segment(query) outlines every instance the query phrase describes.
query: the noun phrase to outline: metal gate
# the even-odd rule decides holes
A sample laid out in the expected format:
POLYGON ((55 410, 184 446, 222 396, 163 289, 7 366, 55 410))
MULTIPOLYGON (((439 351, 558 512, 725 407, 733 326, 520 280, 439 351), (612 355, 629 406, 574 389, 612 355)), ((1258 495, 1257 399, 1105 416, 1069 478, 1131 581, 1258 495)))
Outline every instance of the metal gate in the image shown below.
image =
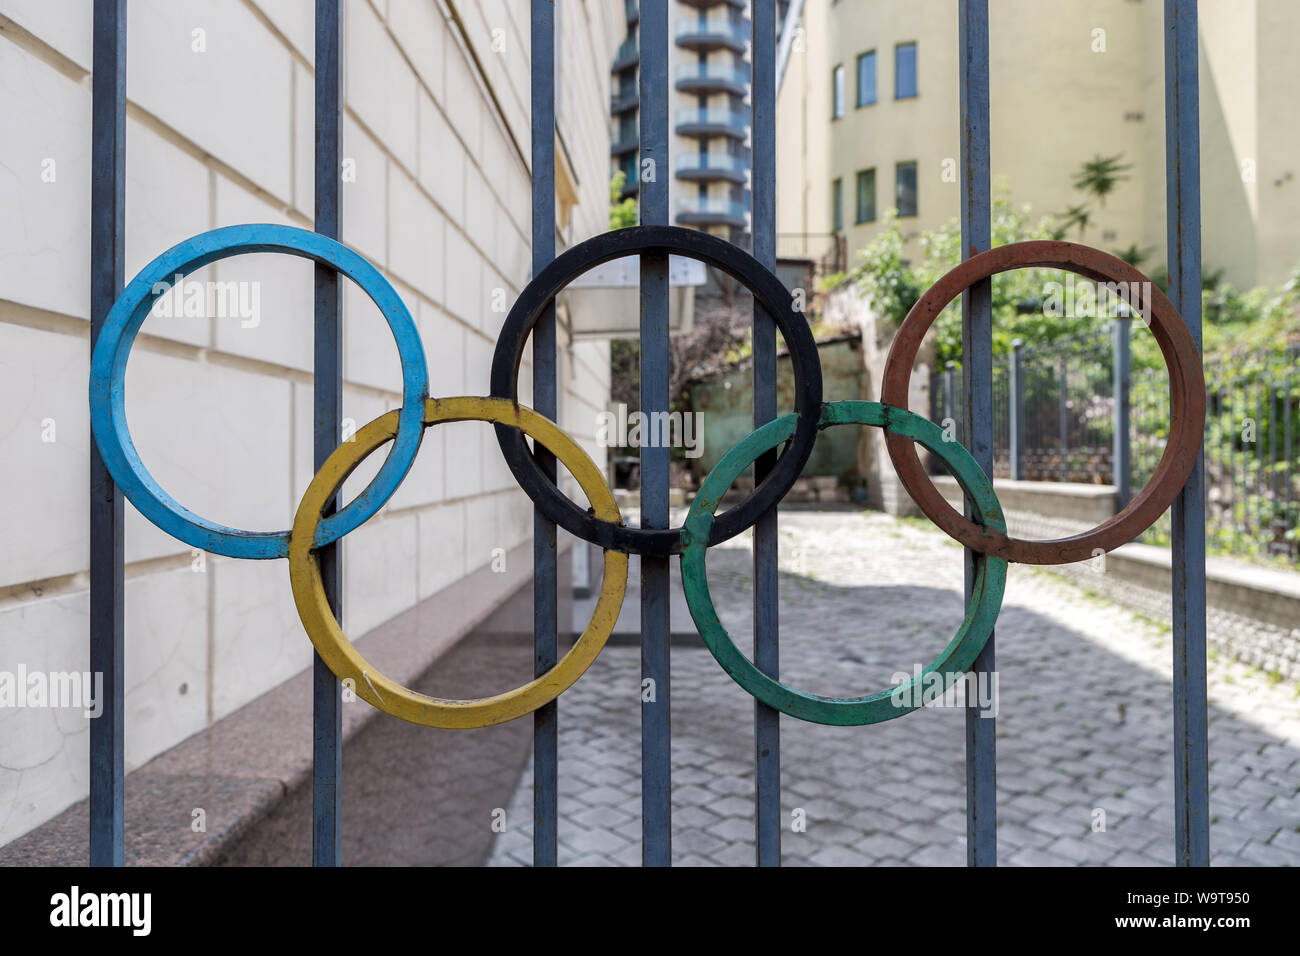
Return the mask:
MULTIPOLYGON (((92 865, 123 864, 123 494, 154 522, 193 546, 245 559, 288 557, 299 611, 314 644, 314 863, 340 865, 341 677, 354 681, 357 695, 406 720, 437 726, 480 726, 534 714, 534 862, 554 866, 557 858, 557 698, 590 664, 617 616, 629 552, 642 555, 641 671, 656 691, 641 707, 643 863, 671 864, 670 783, 669 560, 680 554, 687 596, 701 637, 730 675, 755 697, 756 863, 780 864, 780 714, 827 724, 872 724, 915 708, 888 710, 880 695, 848 699, 818 698, 778 683, 777 504, 798 475, 819 429, 843 423, 885 427, 891 456, 923 510, 966 546, 967 617, 949 650, 932 664, 981 675, 995 667, 993 629, 1007 560, 1049 564, 1080 559, 1130 540, 1172 503, 1176 861, 1180 866, 1209 864, 1204 537, 1201 453, 1204 395, 1200 358, 1200 250, 1197 23, 1195 0, 1164 1, 1169 300, 1159 296, 1147 316, 1170 365, 1174 433, 1156 478, 1115 519, 1090 534, 1047 544, 1008 538, 992 488, 993 424, 991 275, 1007 269, 1046 263, 1104 280, 1119 268, 1112 256, 1069 243, 1021 243, 991 251, 988 0, 959 0, 961 225, 966 261, 924 294, 897 334, 880 402, 823 403, 815 349, 806 323, 775 275, 775 111, 778 59, 776 0, 752 1, 752 255, 719 239, 669 225, 668 0, 640 0, 639 144, 641 226, 602 235, 555 255, 555 0, 531 0, 533 279, 507 318, 493 363, 491 397, 430 399, 419 339, 399 299, 370 263, 339 243, 341 0, 317 0, 315 30, 315 232, 268 226, 231 226, 193 238, 162 255, 124 288, 126 0, 95 0, 93 98, 90 650, 92 670, 105 674, 105 716, 91 724, 90 843, 92 865), (223 528, 184 510, 153 482, 133 449, 120 400, 127 353, 151 302, 153 275, 184 274, 220 257, 251 251, 279 251, 315 260, 315 477, 290 531, 261 535, 223 528), (371 670, 339 630, 342 570, 336 540, 375 513, 404 477, 425 426, 464 418, 493 421, 506 462, 534 502, 536 681, 485 702, 424 699, 371 670), (704 259, 746 285, 754 296, 754 433, 729 452, 702 486, 683 528, 670 529, 668 445, 642 448, 639 528, 623 526, 599 473, 552 423, 558 405, 554 297, 576 274, 619 255, 641 255, 641 403, 644 413, 668 412, 668 254, 704 259), (342 378, 339 273, 359 283, 384 310, 403 359, 404 406, 357 431, 355 442, 340 446, 342 378), (963 313, 965 448, 944 442, 936 426, 906 411, 906 385, 916 347, 938 311, 960 294, 963 313), (712 615, 703 568, 707 546, 754 527, 754 652, 751 664, 712 615), (556 525, 607 549, 603 603, 574 648, 560 658, 557 621, 556 525), (914 441, 946 460, 967 491, 966 517, 947 508, 920 469, 914 441), (389 455, 370 487, 337 510, 336 488, 361 457, 391 440, 389 455), (776 333, 779 328, 793 357, 798 384, 795 415, 776 417, 776 333), (756 469, 753 495, 714 520, 721 493, 751 461, 756 469), (593 503, 585 514, 556 490, 557 456, 567 464, 593 503), (531 411, 518 404, 516 372, 530 334, 534 372, 531 411)), ((966 710, 967 852, 970 865, 996 864, 995 720, 966 710)))

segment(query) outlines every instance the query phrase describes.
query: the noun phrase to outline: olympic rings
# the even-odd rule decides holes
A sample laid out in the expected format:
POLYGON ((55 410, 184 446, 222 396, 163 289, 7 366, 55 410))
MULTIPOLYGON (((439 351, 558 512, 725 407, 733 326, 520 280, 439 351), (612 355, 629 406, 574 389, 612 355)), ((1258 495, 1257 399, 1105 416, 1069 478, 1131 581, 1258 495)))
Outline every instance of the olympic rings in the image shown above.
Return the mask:
POLYGON ((1168 298, 1133 266, 1098 249, 1062 241, 1032 241, 1004 245, 973 256, 935 282, 910 310, 895 337, 885 364, 880 398, 883 404, 906 410, 910 372, 923 337, 944 307, 974 283, 1010 269, 1037 267, 1061 268, 1103 283, 1145 283, 1150 290, 1150 327, 1168 366, 1171 392, 1171 433, 1154 474, 1146 486, 1119 513, 1088 532, 1056 540, 1030 541, 1007 536, 1004 529, 977 526, 950 506, 925 473, 913 443, 900 433, 886 433, 886 445, 898 476, 919 508, 950 536, 978 552, 1016 562, 1045 565, 1068 563, 1091 558, 1097 550, 1109 551, 1136 538, 1162 515, 1180 493, 1199 455, 1205 423, 1205 388, 1199 352, 1186 326, 1168 298))
POLYGON ((386 319, 396 342, 402 366, 403 397, 393 449, 367 488, 345 507, 321 521, 313 544, 323 546, 354 530, 380 510, 404 479, 419 449, 423 428, 421 417, 428 392, 428 378, 423 349, 414 322, 397 293, 376 268, 356 252, 328 237, 298 228, 266 223, 219 228, 188 239, 154 259, 128 284, 108 314, 92 355, 89 392, 92 430, 101 455, 113 479, 136 508, 158 527, 193 547, 231 557, 262 559, 284 557, 288 554, 289 532, 251 532, 230 528, 201 517, 175 501, 149 473, 136 450, 127 424, 124 399, 126 365, 134 340, 162 287, 216 260, 245 253, 280 252, 312 259, 349 277, 365 291, 386 319))
MULTIPOLYGON (((797 417, 792 443, 752 494, 717 518, 710 543, 719 544, 751 526, 789 491, 805 465, 815 441, 822 394, 821 370, 815 342, 804 316, 795 310, 791 294, 773 273, 736 245, 698 230, 664 226, 637 226, 603 234, 578 244, 557 257, 527 285, 505 320, 494 355, 491 374, 491 395, 517 402, 517 378, 526 339, 546 307, 573 278, 608 260, 630 255, 680 255, 710 263, 743 284, 774 319, 790 352, 795 384, 794 410, 797 417)), ((577 507, 538 466, 518 430, 499 425, 496 429, 499 445, 516 480, 545 516, 572 534, 606 549, 651 556, 666 556, 682 550, 681 530, 629 528, 600 521, 577 507)))
MULTIPOLYGON (((728 451, 704 480, 690 509, 684 527, 685 547, 680 557, 683 586, 690 613, 705 644, 727 673, 749 694, 781 712, 809 722, 843 726, 869 724, 892 719, 917 708, 918 704, 901 704, 899 700, 921 701, 926 674, 968 672, 991 634, 1002 602, 1007 568, 1006 560, 986 554, 978 555, 971 603, 958 630, 944 650, 916 677, 890 689, 859 698, 828 698, 790 688, 760 670, 738 649, 719 620, 709 592, 706 569, 706 551, 715 509, 731 484, 756 458, 790 438, 795 416, 787 415, 760 427, 728 451)), ((1004 533, 1005 521, 991 482, 964 446, 947 440, 939 426, 908 411, 873 402, 846 401, 826 404, 821 407, 819 429, 842 424, 872 425, 921 444, 944 460, 973 504, 976 515, 987 526, 1004 533)))
MULTIPOLYGON (((352 681, 357 695, 379 709, 414 724, 446 728, 475 728, 503 723, 531 712, 558 697, 586 671, 605 644, 617 620, 626 589, 628 556, 606 551, 602 584, 592 619, 570 650, 545 674, 513 690, 485 698, 459 700, 434 698, 409 690, 374 669, 344 635, 326 599, 314 543, 322 509, 352 471, 370 452, 400 433, 399 412, 388 412, 357 431, 352 441, 340 445, 313 478, 300 503, 289 539, 289 561, 292 592, 308 637, 336 678, 352 681)), ((599 520, 613 524, 620 522, 619 509, 601 471, 586 453, 553 422, 530 409, 500 398, 457 397, 426 400, 422 425, 469 420, 490 421, 522 430, 553 453, 569 470, 588 497, 599 520)))
POLYGON ((822 697, 790 688, 760 671, 730 640, 713 607, 706 576, 707 547, 736 535, 777 505, 802 472, 820 429, 847 423, 881 427, 898 474, 920 508, 948 534, 977 552, 973 600, 954 638, 920 675, 969 671, 990 636, 1002 601, 1008 561, 1049 564, 1079 560, 1131 540, 1163 513, 1183 485, 1198 455, 1205 417, 1204 378, 1195 344, 1171 303, 1158 289, 1151 289, 1150 325, 1169 367, 1173 429, 1153 479, 1121 513, 1086 534, 1050 542, 1011 539, 991 482, 965 448, 946 439, 938 426, 906 410, 908 378, 921 340, 941 310, 972 283, 1016 267, 1057 267, 1103 282, 1146 282, 1140 271, 1098 250, 1065 242, 1019 242, 972 257, 928 289, 907 316, 888 354, 880 402, 821 403, 821 367, 811 331, 778 278, 737 246, 699 231, 663 226, 634 227, 598 236, 564 252, 530 282, 506 319, 493 359, 490 396, 429 399, 424 351, 410 314, 386 279, 359 254, 319 234, 280 225, 243 225, 214 230, 187 240, 155 259, 130 282, 107 317, 90 362, 90 410, 95 441, 113 479, 145 517, 177 539, 216 554, 257 559, 288 557, 293 597, 309 639, 334 674, 375 707, 409 722, 452 729, 488 726, 518 718, 555 699, 578 680, 599 654, 617 621, 626 589, 629 552, 658 557, 680 552, 687 605, 706 646, 731 677, 754 697, 791 716, 817 723, 854 726, 892 719, 918 707, 898 701, 918 680, 858 699, 822 697), (130 349, 160 287, 224 256, 265 251, 292 253, 335 269, 359 284, 382 311, 398 346, 403 372, 403 405, 366 425, 331 454, 309 485, 288 532, 247 532, 218 525, 182 507, 159 486, 139 459, 125 419, 124 380, 130 349), (601 590, 590 623, 553 669, 512 691, 479 699, 439 699, 416 693, 374 670, 345 636, 325 597, 317 551, 377 514, 405 478, 429 425, 467 419, 493 423, 502 452, 523 489, 548 519, 606 550, 601 590), (542 313, 573 277, 607 260, 634 254, 687 256, 711 264, 744 284, 776 322, 790 351, 795 377, 795 412, 758 428, 724 455, 703 483, 680 530, 628 529, 599 468, 555 423, 517 402, 517 376, 526 340, 542 313), (914 444, 918 442, 946 463, 971 503, 973 521, 952 510, 922 470, 914 444), (369 487, 338 512, 322 518, 322 510, 361 461, 390 440, 394 445, 369 487), (751 462, 789 442, 766 479, 743 502, 714 517, 721 497, 751 462), (528 448, 525 434, 565 463, 592 505, 586 514, 544 474, 528 448))

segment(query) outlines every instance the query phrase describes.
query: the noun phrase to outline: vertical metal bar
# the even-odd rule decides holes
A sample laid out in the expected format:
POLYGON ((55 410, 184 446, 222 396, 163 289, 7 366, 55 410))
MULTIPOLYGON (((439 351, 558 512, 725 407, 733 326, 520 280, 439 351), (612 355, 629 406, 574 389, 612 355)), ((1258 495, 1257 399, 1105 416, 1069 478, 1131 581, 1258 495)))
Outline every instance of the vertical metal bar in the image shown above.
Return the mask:
POLYGON ((1269 451, 1269 468, 1266 489, 1269 520, 1269 549, 1272 550, 1272 540, 1276 533, 1278 518, 1277 451, 1278 413, 1279 408, 1278 393, 1270 373, 1266 378, 1269 398, 1268 409, 1269 451))
POLYGON ((1128 505, 1131 495, 1130 434, 1131 322, 1131 318, 1121 316, 1115 319, 1113 325, 1113 422, 1112 481, 1115 486, 1117 507, 1121 509, 1128 505))
MULTIPOLYGON (((1257 394, 1255 405, 1255 497, 1263 499, 1265 494, 1264 473, 1264 443, 1261 439, 1260 429, 1264 428, 1265 412, 1268 408, 1269 394, 1269 386, 1267 381, 1263 380, 1256 382, 1257 394)), ((1262 513, 1258 507, 1253 507, 1252 512, 1257 515, 1262 513)), ((1257 529, 1262 532, 1262 527, 1257 529)))
MULTIPOLYGON (((1237 463, 1239 456, 1236 445, 1240 432, 1235 428, 1228 433, 1227 442, 1228 474, 1230 479, 1227 483, 1227 495, 1228 501, 1227 516, 1230 526, 1235 523, 1237 507, 1238 487, 1237 463)), ((1233 421, 1232 415, 1236 410, 1238 404, 1234 386, 1239 384, 1235 379, 1226 377, 1225 395, 1230 415, 1229 422, 1233 421)), ((1239 426, 1240 422, 1235 423, 1239 426)))
MULTIPOLYGON (((669 559, 641 557, 643 865, 671 866, 670 652, 669 559)), ((640 220, 643 225, 669 224, 668 84, 668 0, 642 0, 640 17, 639 124, 641 174, 640 193, 640 220)), ((668 379, 669 276, 667 256, 642 254, 640 262, 641 313, 640 318, 641 371, 640 398, 643 413, 666 412, 669 406, 668 379)), ((669 527, 669 447, 654 434, 641 448, 641 527, 661 529, 669 527)))
POLYGON ((1068 385, 1068 356, 1062 355, 1059 361, 1059 396, 1058 419, 1059 445, 1062 452, 1067 451, 1069 446, 1068 385))
MULTIPOLYGON (((1255 434, 1253 443, 1255 456, 1254 497, 1262 500, 1264 493, 1263 443, 1261 439, 1260 430, 1264 427, 1265 395, 1266 388, 1262 382, 1257 381, 1250 383, 1255 400, 1255 434)), ((1252 507, 1247 510, 1251 517, 1252 529, 1257 536, 1262 529, 1257 520, 1259 512, 1258 507, 1252 507)))
POLYGON ((1024 474, 1025 411, 1023 377, 1023 340, 1016 338, 1012 343, 1012 354, 1009 361, 1008 402, 1008 440, 1010 475, 1012 480, 1023 480, 1024 474))
MULTIPOLYGON (((342 0, 315 0, 315 232, 340 239, 339 177, 342 115, 341 104, 341 56, 342 0)), ((340 866, 340 810, 342 759, 341 732, 341 698, 339 682, 318 654, 313 657, 313 863, 317 866, 340 866)), ((340 442, 343 379, 340 275, 332 269, 317 264, 314 279, 314 466, 318 470, 340 442)), ((336 618, 342 620, 342 548, 338 542, 319 549, 319 557, 326 596, 336 618)), ((332 513, 337 507, 337 495, 326 505, 325 514, 332 513)))
MULTIPOLYGON (((1292 395, 1291 372, 1287 372, 1282 378, 1283 394, 1282 410, 1283 432, 1282 452, 1284 465, 1282 475, 1283 484, 1286 489, 1286 502, 1282 507, 1282 519, 1289 529, 1294 518, 1291 509, 1291 489, 1295 479, 1295 463, 1291 459, 1291 399, 1292 395)), ((1291 544, 1288 555, 1294 562, 1295 556, 1295 545, 1291 544)))
MULTIPOLYGON (((1209 865, 1208 756, 1206 645, 1206 605, 1203 453, 1198 451, 1196 463, 1172 510, 1174 735, 1175 739, 1175 863, 1180 866, 1209 865)), ((1182 316, 1200 352, 1201 344, 1201 239, 1197 6, 1195 0, 1164 0, 1167 215, 1167 247, 1170 299, 1182 316)))
MULTIPOLYGON (((120 866, 124 864, 124 591, 124 507, 122 493, 111 478, 92 437, 90 441, 90 537, 89 652, 91 672, 103 675, 104 699, 102 714, 90 722, 89 850, 91 866, 120 866)), ((125 84, 127 18, 124 0, 95 0, 93 11, 91 267, 90 347, 93 351, 106 318, 124 284, 125 134, 126 103, 125 84)))
MULTIPOLYGON (((775 213, 775 183, 776 15, 775 0, 754 0, 752 15, 752 186, 754 255, 761 264, 774 271, 776 266, 775 213)), ((758 866, 779 866, 781 831, 780 728, 778 711, 755 700, 756 834, 756 861, 758 866)), ((779 671, 779 635, 777 510, 776 506, 757 520, 754 533, 754 663, 760 670, 776 678, 779 671)), ((752 346, 754 365, 753 390, 754 422, 756 428, 777 418, 776 330, 774 320, 764 309, 754 307, 752 346)), ((756 484, 764 479, 775 463, 776 455, 772 451, 756 460, 754 478, 756 484)))
MULTIPOLYGON (((533 0, 531 24, 531 86, 532 240, 534 276, 555 257, 555 95, 555 0, 533 0)), ((534 712, 534 831, 534 866, 557 866, 558 762, 558 703, 553 701, 534 712)), ((557 563, 556 525, 534 509, 534 635, 535 677, 553 668, 558 660, 557 563)), ((554 302, 550 303, 536 325, 532 341, 533 373, 533 408, 553 421, 558 414, 557 344, 554 302)), ((536 460, 553 482, 557 480, 556 458, 536 442, 536 460)))
MULTIPOLYGON (((968 258, 991 247, 988 0, 959 0, 960 119, 960 147, 963 171, 961 183, 961 229, 963 253, 968 258)), ((962 295, 963 329, 965 435, 968 448, 988 476, 993 474, 992 323, 991 281, 982 279, 962 295)), ((996 866, 995 718, 982 715, 977 705, 966 708, 967 844, 969 866, 996 866)), ((992 634, 971 670, 978 677, 995 669, 995 642, 992 634)), ((965 593, 969 607, 975 575, 975 552, 965 550, 965 593)))
POLYGON ((954 361, 948 360, 943 377, 944 401, 944 419, 955 422, 956 412, 954 398, 954 361))

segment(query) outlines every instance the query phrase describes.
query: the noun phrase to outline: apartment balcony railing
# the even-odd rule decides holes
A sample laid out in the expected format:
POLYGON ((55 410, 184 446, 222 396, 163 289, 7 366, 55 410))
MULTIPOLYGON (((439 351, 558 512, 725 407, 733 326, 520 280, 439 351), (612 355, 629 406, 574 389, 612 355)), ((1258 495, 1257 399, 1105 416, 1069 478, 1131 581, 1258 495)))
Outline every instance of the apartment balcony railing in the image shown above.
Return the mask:
POLYGON ((618 47, 612 68, 614 72, 636 65, 639 61, 639 48, 636 36, 627 39, 618 47))
POLYGON ((688 108, 677 110, 675 114, 675 130, 678 135, 689 136, 726 136, 744 141, 748 133, 748 115, 723 108, 688 108))
POLYGON ((681 91, 690 92, 711 92, 724 91, 743 96, 747 92, 750 81, 750 73, 748 69, 720 63, 707 63, 705 64, 681 64, 676 71, 676 88, 681 91))
POLYGON ((702 51, 724 48, 739 52, 744 50, 751 35, 752 27, 747 23, 740 24, 719 20, 684 19, 679 21, 676 26, 676 41, 679 46, 702 51))
POLYGON ((616 90, 611 94, 611 113, 618 114, 628 110, 637 108, 639 101, 637 88, 626 91, 616 90))
POLYGON ((746 157, 711 152, 678 154, 675 165, 677 178, 685 180, 705 181, 720 180, 742 183, 746 181, 749 162, 746 157))
POLYGON ((679 225, 728 225, 736 227, 746 227, 748 223, 748 207, 743 203, 728 199, 709 197, 688 197, 678 200, 676 220, 679 225))

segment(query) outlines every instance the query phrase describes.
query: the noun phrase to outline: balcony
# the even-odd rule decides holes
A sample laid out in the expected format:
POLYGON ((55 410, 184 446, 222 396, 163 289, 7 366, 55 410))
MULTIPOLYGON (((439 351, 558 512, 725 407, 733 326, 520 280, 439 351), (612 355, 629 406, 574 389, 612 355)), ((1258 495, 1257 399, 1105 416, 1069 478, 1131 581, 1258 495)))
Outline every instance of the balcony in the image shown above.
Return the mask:
POLYGON ((616 157, 629 153, 637 152, 639 145, 639 133, 635 131, 630 134, 620 132, 615 132, 615 136, 611 143, 611 156, 616 157))
POLYGON ((676 219, 678 225, 691 226, 726 225, 739 228, 746 228, 748 224, 748 209, 745 204, 728 199, 709 197, 689 197, 678 200, 676 219))
POLYGON ((743 11, 748 5, 748 0, 681 0, 683 5, 702 10, 707 10, 727 5, 743 11))
POLYGON ((751 35, 751 26, 747 21, 739 24, 720 20, 707 20, 691 19, 679 21, 676 26, 676 42, 678 46, 702 52, 720 49, 729 49, 738 53, 743 52, 751 35))
POLYGON ((675 130, 678 135, 707 137, 724 136, 744 141, 748 133, 748 115, 723 108, 689 108, 677 110, 675 114, 675 130))
POLYGON ((750 70, 727 64, 704 64, 682 64, 676 70, 676 87, 679 91, 701 93, 726 92, 741 96, 746 94, 750 81, 750 70))
POLYGON ((728 181, 736 183, 745 183, 747 179, 748 161, 746 157, 736 156, 720 153, 688 153, 678 155, 675 166, 677 178, 681 180, 698 181, 728 181))
POLYGON ((611 71, 615 73, 638 64, 639 60, 639 49, 637 37, 631 36, 618 47, 611 71))
POLYGON ((623 112, 637 108, 639 100, 637 89, 634 87, 629 90, 615 90, 611 95, 611 113, 617 115, 623 112))

